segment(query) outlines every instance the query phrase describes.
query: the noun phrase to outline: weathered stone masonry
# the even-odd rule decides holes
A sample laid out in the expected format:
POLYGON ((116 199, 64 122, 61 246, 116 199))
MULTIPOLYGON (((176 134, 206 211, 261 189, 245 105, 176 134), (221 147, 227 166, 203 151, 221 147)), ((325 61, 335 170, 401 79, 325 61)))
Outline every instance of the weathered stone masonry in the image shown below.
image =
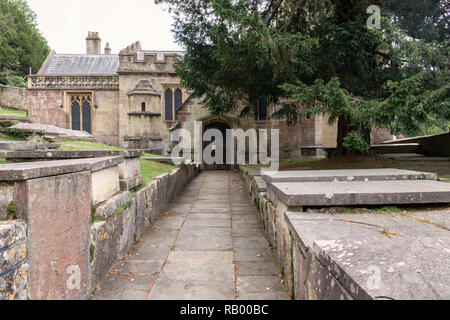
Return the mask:
MULTIPOLYGON (((398 170, 367 170, 358 176, 357 171, 335 172, 312 171, 308 172, 281 172, 277 174, 277 181, 286 181, 282 183, 271 181, 271 176, 262 176, 257 169, 241 168, 241 173, 256 205, 268 239, 284 274, 291 299, 307 300, 398 299, 446 299, 450 297, 449 255, 450 237, 448 229, 449 210, 421 212, 394 216, 389 214, 331 214, 323 210, 306 209, 299 205, 300 200, 305 203, 314 198, 318 206, 342 201, 341 206, 356 200, 361 206, 376 201, 384 205, 392 205, 404 203, 450 203, 450 189, 447 184, 436 182, 436 174, 424 174, 398 170), (337 189, 336 194, 309 194, 300 192, 296 195, 288 190, 300 185, 312 189, 311 181, 330 181, 337 189), (361 184, 366 184, 365 189, 379 185, 378 180, 387 188, 408 186, 408 191, 367 192, 361 189, 361 184), (361 191, 361 195, 351 194, 347 189, 354 184, 356 189, 361 191)), ((326 182, 316 182, 319 189, 326 182)))
POLYGON ((198 169, 196 165, 185 165, 169 174, 158 177, 148 186, 138 188, 142 181, 137 165, 140 154, 125 152, 122 156, 27 163, 0 166, 0 179, 2 191, 1 205, 2 209, 14 202, 16 209, 13 221, 0 222, 0 300, 17 299, 87 299, 98 284, 109 271, 115 262, 129 251, 155 218, 159 216, 190 179, 197 173, 198 169))

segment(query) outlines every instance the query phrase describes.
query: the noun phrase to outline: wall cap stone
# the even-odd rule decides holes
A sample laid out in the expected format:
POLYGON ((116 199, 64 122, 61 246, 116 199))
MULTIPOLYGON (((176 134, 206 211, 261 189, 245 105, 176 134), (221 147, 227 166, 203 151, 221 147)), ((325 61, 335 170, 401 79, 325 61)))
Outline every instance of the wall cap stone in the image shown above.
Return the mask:
POLYGON ((93 150, 94 151, 23 151, 17 152, 13 151, 7 152, 0 152, 0 156, 7 159, 59 159, 63 160, 70 159, 82 159, 93 158, 114 157, 121 156, 125 158, 130 158, 139 157, 144 154, 144 150, 127 150, 123 151, 107 150, 101 150, 97 151, 93 150))
POLYGON ((119 157, 104 157, 106 158, 84 159, 76 159, 66 160, 50 161, 27 163, 20 163, 0 165, 0 181, 20 181, 39 178, 86 171, 91 171, 93 172, 117 165, 123 162, 123 158, 119 157))

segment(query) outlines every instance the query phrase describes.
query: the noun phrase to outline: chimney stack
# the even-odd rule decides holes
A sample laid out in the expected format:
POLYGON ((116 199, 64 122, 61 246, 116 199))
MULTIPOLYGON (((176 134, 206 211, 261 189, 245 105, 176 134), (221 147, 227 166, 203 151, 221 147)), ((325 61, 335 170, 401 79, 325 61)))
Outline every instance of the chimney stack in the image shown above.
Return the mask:
POLYGON ((99 37, 99 36, 98 32, 88 32, 88 36, 86 39, 86 54, 101 54, 101 40, 99 37))
POLYGON ((105 51, 105 55, 109 55, 111 54, 111 50, 109 42, 106 43, 105 51))

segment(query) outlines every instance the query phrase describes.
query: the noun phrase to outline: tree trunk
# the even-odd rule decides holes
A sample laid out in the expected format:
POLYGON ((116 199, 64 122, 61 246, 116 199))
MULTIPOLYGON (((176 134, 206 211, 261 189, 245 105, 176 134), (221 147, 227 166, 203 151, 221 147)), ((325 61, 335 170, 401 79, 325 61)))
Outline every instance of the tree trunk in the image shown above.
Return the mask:
POLYGON ((350 124, 349 126, 349 121, 344 117, 339 117, 338 120, 337 144, 337 149, 336 156, 339 157, 344 156, 349 154, 348 150, 347 150, 343 147, 343 143, 344 139, 351 131, 350 124))

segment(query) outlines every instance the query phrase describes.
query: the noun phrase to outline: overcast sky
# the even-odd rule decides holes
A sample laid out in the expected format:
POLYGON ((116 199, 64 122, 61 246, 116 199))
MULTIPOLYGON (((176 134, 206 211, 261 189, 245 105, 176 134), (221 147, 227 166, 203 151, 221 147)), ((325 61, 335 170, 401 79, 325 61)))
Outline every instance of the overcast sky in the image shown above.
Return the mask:
POLYGON ((27 0, 30 6, 37 16, 38 27, 49 43, 50 47, 58 53, 86 53, 85 41, 88 31, 98 31, 102 42, 102 49, 108 41, 114 54, 136 41, 140 39, 143 50, 181 50, 175 42, 171 30, 172 20, 168 12, 163 10, 163 7, 155 5, 153 0, 128 0, 124 1, 106 0, 27 0))

